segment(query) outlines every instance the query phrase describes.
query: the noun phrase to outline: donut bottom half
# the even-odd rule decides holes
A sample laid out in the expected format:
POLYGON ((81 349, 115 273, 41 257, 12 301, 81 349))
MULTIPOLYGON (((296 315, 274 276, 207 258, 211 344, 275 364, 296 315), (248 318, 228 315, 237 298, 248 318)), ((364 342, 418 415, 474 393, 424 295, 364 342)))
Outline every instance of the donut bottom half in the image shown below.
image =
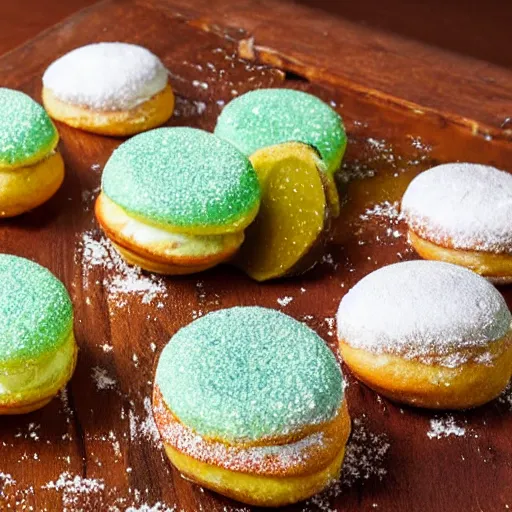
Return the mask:
POLYGON ((340 350, 343 360, 358 379, 380 394, 394 401, 414 406, 435 409, 465 409, 480 406, 498 397, 508 384, 512 374, 512 335, 510 331, 505 337, 492 342, 487 349, 472 350, 471 356, 476 357, 489 354, 490 362, 475 362, 474 359, 453 368, 435 364, 428 364, 415 360, 389 354, 377 354, 366 350, 353 348, 341 339, 340 350))
POLYGON ((57 98, 50 89, 44 88, 42 92, 43 103, 47 111, 52 118, 73 127, 97 134, 115 136, 126 136, 136 134, 160 126, 170 118, 174 109, 175 98, 171 88, 168 84, 164 89, 147 100, 131 109, 115 111, 99 111, 86 107, 65 102, 57 98))
POLYGON ((101 227, 115 248, 127 263, 138 266, 150 272, 168 275, 182 275, 200 272, 227 261, 235 254, 244 239, 244 231, 222 235, 187 235, 180 233, 174 233, 142 223, 129 215, 102 192, 96 201, 95 210, 96 217, 101 227))
POLYGON ((339 413, 339 440, 334 451, 323 467, 318 467, 314 460, 306 463, 298 457, 297 466, 290 469, 290 474, 259 474, 255 471, 247 472, 236 471, 210 463, 204 462, 182 452, 164 440, 164 447, 168 457, 172 463, 182 474, 185 478, 218 493, 246 504, 264 507, 277 507, 292 504, 306 499, 320 492, 339 477, 345 453, 346 444, 350 433, 350 419, 345 401, 339 413))
POLYGON ((62 184, 64 177, 64 162, 59 152, 53 152, 35 164, 14 169, 0 169, 0 217, 11 217, 22 214, 43 204, 53 196, 62 184))
POLYGON ((0 369, 0 415, 11 415, 28 413, 41 408, 50 402, 62 388, 64 388, 71 378, 75 368, 78 350, 72 330, 66 340, 55 352, 43 356, 37 361, 26 368, 0 369))
POLYGON ((421 237, 411 230, 408 230, 408 237, 411 244, 417 253, 424 259, 441 261, 454 264, 465 267, 475 272, 496 284, 505 284, 512 283, 512 254, 502 253, 496 253, 455 249, 438 245, 421 237))

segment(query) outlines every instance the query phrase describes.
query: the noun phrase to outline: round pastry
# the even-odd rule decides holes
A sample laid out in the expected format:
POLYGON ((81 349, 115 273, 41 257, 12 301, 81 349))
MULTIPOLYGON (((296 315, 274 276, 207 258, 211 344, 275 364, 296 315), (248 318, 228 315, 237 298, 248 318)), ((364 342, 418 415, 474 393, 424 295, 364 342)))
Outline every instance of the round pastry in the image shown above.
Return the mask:
POLYGON ((339 199, 333 175, 339 168, 346 146, 347 139, 341 118, 331 107, 316 97, 303 92, 285 89, 261 89, 244 94, 228 104, 218 118, 215 134, 232 143, 250 158, 260 180, 262 188, 262 207, 258 217, 247 233, 246 241, 240 253, 239 264, 251 277, 259 281, 304 272, 316 262, 321 251, 316 250, 322 243, 329 227, 328 216, 339 216, 339 199))
POLYGON ((402 201, 402 212, 408 224, 410 242, 419 255, 426 259, 439 260, 467 267, 496 283, 512 283, 512 174, 484 165, 464 163, 453 163, 437 166, 417 176, 408 187, 402 201))
POLYGON ((0 217, 9 217, 21 214, 42 204, 55 194, 62 183, 64 176, 64 164, 61 156, 56 149, 59 138, 58 132, 43 108, 24 93, 5 88, 0 88, 0 217))
POLYGON ((390 399, 415 406, 439 409, 460 409, 473 407, 486 403, 499 395, 509 382, 512 372, 512 317, 502 296, 487 280, 462 267, 442 262, 424 261, 409 261, 384 267, 370 274, 355 285, 341 301, 337 315, 338 333, 341 353, 345 362, 356 376, 370 387, 390 399))
POLYGON ((0 346, 0 414, 16 414, 27 413, 40 408, 47 404, 70 379, 75 368, 77 352, 73 331, 73 318, 72 305, 68 294, 62 283, 45 268, 29 260, 6 254, 0 254, 0 346))
POLYGON ((174 107, 174 96, 168 81, 168 72, 158 57, 145 48, 132 44, 112 42, 92 44, 78 48, 62 56, 51 64, 43 75, 43 102, 46 109, 53 118, 71 126, 95 133, 116 136, 132 135, 158 126, 164 123, 171 117, 174 107))
POLYGON ((260 189, 257 177, 248 159, 233 146, 207 132, 190 128, 161 128, 134 137, 121 145, 112 155, 104 169, 102 181, 102 191, 96 203, 95 212, 100 225, 123 257, 129 262, 150 271, 166 274, 186 274, 201 271, 231 258, 242 243, 246 226, 252 222, 259 208, 260 189))
POLYGON ((322 339, 308 327, 280 312, 259 307, 236 307, 207 314, 177 332, 162 352, 156 372, 153 399, 154 416, 169 459, 184 476, 208 488, 244 503, 261 506, 281 506, 305 499, 320 491, 339 476, 350 426, 342 375, 334 356, 322 339))

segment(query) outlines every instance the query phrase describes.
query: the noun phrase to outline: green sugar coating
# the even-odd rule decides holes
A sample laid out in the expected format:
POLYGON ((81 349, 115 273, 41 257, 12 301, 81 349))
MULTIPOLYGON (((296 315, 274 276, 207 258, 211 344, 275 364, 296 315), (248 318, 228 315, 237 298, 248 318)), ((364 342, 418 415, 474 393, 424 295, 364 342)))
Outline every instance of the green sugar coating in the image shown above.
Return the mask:
POLYGON ((64 342, 72 327, 72 306, 69 295, 64 286, 49 270, 29 260, 8 254, 0 254, 0 366, 7 366, 33 360, 56 349, 64 342))
POLYGON ((125 210, 154 222, 172 226, 186 227, 190 226, 219 227, 227 226, 243 218, 259 204, 260 192, 257 176, 248 159, 232 145, 205 131, 189 128, 160 128, 136 136, 121 145, 112 155, 104 169, 102 186, 106 195, 125 210))
POLYGON ((58 134, 52 122, 42 106, 37 103, 24 93, 6 88, 0 88, 0 167, 7 167, 21 165, 40 153, 42 158, 54 148, 58 134))
POLYGON ((331 419, 339 408, 343 397, 343 377, 334 356, 322 339, 307 326, 280 312, 260 307, 235 307, 207 314, 178 331, 162 352, 156 374, 156 382, 168 407, 185 424, 203 436, 218 438, 231 442, 254 440, 290 434, 307 425, 320 423, 331 419))
POLYGON ((248 156, 262 148, 287 142, 300 142, 314 147, 320 155, 328 172, 333 173, 339 168, 347 143, 347 138, 341 117, 328 105, 315 96, 299 91, 288 89, 262 89, 249 92, 231 101, 224 109, 218 119, 214 134, 230 142, 248 156))

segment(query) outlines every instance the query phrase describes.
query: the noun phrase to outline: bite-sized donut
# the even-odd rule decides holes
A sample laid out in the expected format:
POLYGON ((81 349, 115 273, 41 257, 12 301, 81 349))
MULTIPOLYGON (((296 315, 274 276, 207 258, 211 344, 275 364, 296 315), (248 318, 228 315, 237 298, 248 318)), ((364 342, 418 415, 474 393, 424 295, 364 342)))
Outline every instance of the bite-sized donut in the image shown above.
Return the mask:
POLYGON ((262 506, 280 506, 306 499, 324 488, 339 475, 350 427, 342 374, 334 356, 322 339, 308 327, 281 312, 259 307, 236 307, 210 313, 178 331, 162 352, 156 371, 153 400, 154 417, 169 458, 182 474, 201 485, 242 502, 262 506))
POLYGON ((473 407, 486 403, 499 395, 509 382, 512 372, 512 317, 504 299, 491 283, 477 274, 462 267, 442 262, 426 261, 410 261, 386 266, 368 275, 355 285, 341 301, 337 315, 338 336, 343 360, 358 378, 376 391, 393 400, 415 406, 440 409, 460 409, 473 407))
POLYGON ((238 249, 244 238, 244 230, 256 215, 259 207, 260 191, 257 177, 248 159, 233 146, 207 132, 190 128, 160 128, 134 137, 121 145, 113 154, 105 166, 102 181, 102 191, 95 205, 96 216, 100 225, 124 258, 129 262, 150 271, 166 274, 186 274, 203 270, 230 259, 238 249))
POLYGON ((467 267, 496 283, 512 283, 512 174, 484 165, 465 163, 452 163, 438 166, 420 174, 411 183, 405 193, 402 202, 402 211, 409 228, 409 241, 420 256, 426 259, 439 260, 467 267))
POLYGON ((168 72, 158 57, 145 48, 137 45, 115 42, 92 44, 75 49, 56 60, 48 67, 43 76, 43 102, 46 109, 53 118, 74 127, 95 133, 116 136, 132 135, 161 125, 171 117, 174 107, 174 95, 168 81, 168 72))
POLYGON ((63 284, 47 269, 29 260, 8 254, 0 254, 0 415, 27 413, 40 408, 47 404, 70 379, 76 365, 77 349, 73 332, 73 314, 71 301, 63 284))
POLYGON ((289 89, 262 89, 249 92, 230 102, 224 109, 218 119, 214 134, 232 143, 250 158, 262 184, 262 207, 254 225, 248 230, 239 265, 253 278, 260 281, 306 271, 316 260, 321 251, 316 251, 328 230, 330 217, 339 216, 339 199, 333 175, 339 168, 346 146, 347 139, 341 118, 331 107, 313 95, 289 89), (291 237, 295 240, 293 246, 288 242, 291 237))
POLYGON ((59 138, 58 132, 49 117, 41 106, 24 93, 6 88, 0 88, 0 217, 11 217, 26 212, 42 204, 55 194, 62 183, 64 176, 64 164, 61 156, 56 149, 59 138))

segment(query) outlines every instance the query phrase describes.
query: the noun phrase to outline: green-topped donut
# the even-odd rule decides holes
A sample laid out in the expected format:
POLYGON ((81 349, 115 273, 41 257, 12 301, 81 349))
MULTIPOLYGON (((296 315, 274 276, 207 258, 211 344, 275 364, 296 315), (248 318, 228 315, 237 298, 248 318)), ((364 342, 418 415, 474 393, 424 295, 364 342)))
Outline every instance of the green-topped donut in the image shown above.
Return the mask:
POLYGON ((260 307, 236 307, 210 313, 178 331, 162 352, 156 373, 155 381, 167 406, 180 421, 203 436, 224 440, 231 443, 256 440, 289 435, 309 425, 322 423, 334 417, 343 399, 343 378, 334 355, 320 337, 307 326, 280 312, 260 307))
POLYGON ((258 179, 249 160, 232 145, 205 131, 189 128, 160 128, 136 136, 121 145, 113 154, 104 169, 102 187, 106 196, 130 214, 144 221, 183 233, 216 234, 242 230, 254 217, 259 206, 260 194, 258 179))
POLYGON ((29 260, 12 255, 0 254, 0 368, 12 367, 25 363, 32 363, 42 355, 54 352, 68 339, 72 329, 73 314, 70 298, 63 284, 47 269, 29 260))
POLYGON ((24 93, 6 88, 0 88, 0 168, 15 168, 33 164, 47 156, 55 147, 58 141, 58 132, 42 106, 37 103, 24 93))
POLYGON ((263 148, 287 142, 300 142, 314 147, 320 155, 327 172, 334 173, 339 167, 346 147, 347 139, 341 118, 331 107, 315 96, 299 91, 288 89, 261 89, 249 92, 231 101, 224 109, 218 119, 215 131, 216 135, 230 142, 248 156, 263 148))

